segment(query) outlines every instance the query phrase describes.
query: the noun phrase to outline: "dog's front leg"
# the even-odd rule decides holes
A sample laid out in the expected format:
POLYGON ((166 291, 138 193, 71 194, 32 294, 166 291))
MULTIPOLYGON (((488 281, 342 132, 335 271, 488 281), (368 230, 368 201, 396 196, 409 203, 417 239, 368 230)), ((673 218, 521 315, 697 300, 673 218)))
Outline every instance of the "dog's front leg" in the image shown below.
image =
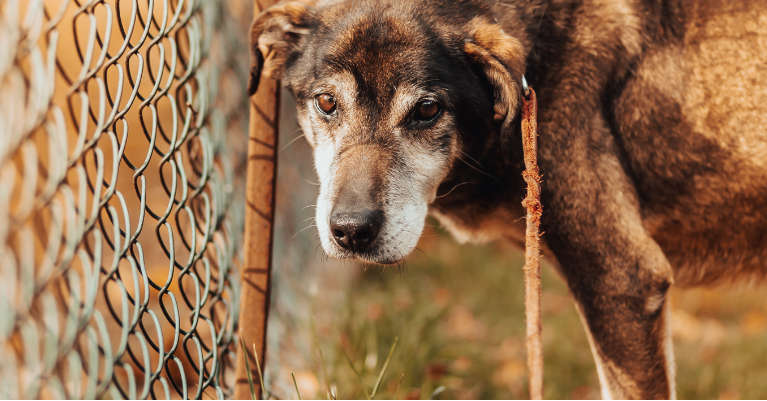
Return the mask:
POLYGON ((595 112, 588 120, 588 130, 560 131, 556 120, 542 117, 540 159, 543 173, 544 237, 557 258, 585 322, 595 356, 604 396, 620 398, 673 398, 673 379, 672 352, 666 340, 668 335, 666 293, 672 281, 671 269, 663 252, 642 226, 637 194, 619 159, 614 140, 599 112, 595 112))

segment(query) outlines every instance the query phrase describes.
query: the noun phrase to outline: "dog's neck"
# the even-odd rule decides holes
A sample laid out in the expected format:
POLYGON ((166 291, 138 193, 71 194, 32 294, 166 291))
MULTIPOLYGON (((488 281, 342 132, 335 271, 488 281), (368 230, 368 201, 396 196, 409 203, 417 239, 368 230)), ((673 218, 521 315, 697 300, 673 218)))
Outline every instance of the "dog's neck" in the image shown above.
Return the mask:
MULTIPOLYGON (((439 188, 437 198, 431 206, 433 214, 460 240, 490 240, 501 236, 507 239, 517 240, 524 229, 521 218, 523 214, 521 203, 524 193, 522 150, 519 111, 508 132, 500 132, 499 126, 482 132, 464 132, 462 136, 463 146, 462 153, 455 162, 451 172, 439 188), (496 220, 499 214, 504 217, 505 228, 487 227, 486 222, 496 220), (507 136, 507 140, 501 141, 501 135, 507 136)), ((527 56, 528 77, 534 85, 539 76, 535 71, 541 71, 541 50, 536 48, 535 43, 542 31, 550 29, 550 25, 556 22, 556 16, 547 15, 564 6, 551 1, 537 0, 521 4, 517 2, 501 1, 492 8, 495 18, 509 34, 519 39, 527 56)))
POLYGON ((506 141, 506 147, 501 146, 500 133, 496 130, 485 135, 466 135, 463 152, 455 161, 451 172, 440 186, 435 202, 431 206, 431 211, 440 221, 461 242, 494 240, 500 237, 515 240, 523 230, 521 222, 523 211, 521 204, 524 185, 521 174, 523 170, 522 157, 522 148, 518 116, 512 127, 512 132, 503 134, 512 136, 510 140, 506 141), (497 221, 505 222, 505 227, 497 227, 497 221), (505 217, 499 220, 498 215, 505 217))

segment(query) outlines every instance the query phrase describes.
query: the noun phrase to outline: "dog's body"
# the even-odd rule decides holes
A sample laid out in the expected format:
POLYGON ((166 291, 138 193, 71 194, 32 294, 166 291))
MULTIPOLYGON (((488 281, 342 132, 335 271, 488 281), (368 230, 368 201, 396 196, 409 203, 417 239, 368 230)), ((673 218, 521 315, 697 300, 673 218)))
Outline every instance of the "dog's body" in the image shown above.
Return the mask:
POLYGON ((605 397, 665 398, 673 395, 673 362, 665 297, 670 284, 698 285, 745 276, 762 277, 767 271, 767 79, 767 2, 583 0, 559 1, 404 0, 303 2, 276 5, 253 23, 255 85, 262 70, 282 79, 298 98, 299 121, 315 152, 315 163, 322 184, 316 220, 325 251, 339 257, 355 256, 386 264, 403 258, 416 244, 428 209, 461 241, 522 239, 522 162, 518 118, 521 76, 525 74, 539 98, 539 162, 543 176, 543 237, 569 286, 587 326, 605 397))

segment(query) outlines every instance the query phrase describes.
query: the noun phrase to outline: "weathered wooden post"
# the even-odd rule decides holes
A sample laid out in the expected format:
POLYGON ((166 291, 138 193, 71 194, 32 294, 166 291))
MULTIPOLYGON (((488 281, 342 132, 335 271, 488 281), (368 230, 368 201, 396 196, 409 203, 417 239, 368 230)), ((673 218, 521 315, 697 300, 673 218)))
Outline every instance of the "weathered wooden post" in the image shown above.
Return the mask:
POLYGON ((537 161, 537 98, 534 90, 527 87, 526 81, 523 77, 524 95, 522 110, 522 137, 525 168, 523 177, 527 185, 527 193, 522 203, 526 210, 526 230, 524 274, 525 280, 525 301, 527 362, 529 378, 529 395, 532 400, 543 400, 543 371, 544 365, 542 335, 541 300, 540 227, 543 208, 541 202, 541 178, 537 161))
MULTIPOLYGON (((238 344, 235 391, 233 396, 237 399, 251 399, 251 392, 247 369, 249 366, 256 397, 261 397, 262 392, 253 352, 254 347, 258 352, 259 364, 263 368, 265 357, 266 332, 269 302, 271 265, 272 261, 274 210, 276 182, 279 103, 279 82, 268 79, 262 79, 256 94, 250 98, 250 113, 245 222, 244 246, 245 258, 241 277, 242 287, 240 303, 239 330, 239 337, 249 352, 245 353, 238 344), (250 358, 247 364, 244 358, 250 358)), ((272 0, 254 0, 254 16, 277 1, 272 0)))

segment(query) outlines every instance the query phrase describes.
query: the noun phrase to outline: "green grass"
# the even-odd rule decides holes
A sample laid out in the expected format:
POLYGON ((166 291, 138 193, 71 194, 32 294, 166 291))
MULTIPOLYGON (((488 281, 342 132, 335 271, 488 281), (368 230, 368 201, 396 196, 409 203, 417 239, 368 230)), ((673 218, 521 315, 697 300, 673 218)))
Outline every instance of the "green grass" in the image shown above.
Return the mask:
MULTIPOLYGON (((441 234, 430 233, 406 265, 400 269, 369 267, 350 288, 340 309, 331 314, 331 320, 313 324, 318 352, 311 356, 319 385, 314 395, 301 388, 303 397, 374 398, 398 399, 405 398, 526 398, 522 257, 516 250, 499 246, 459 246, 441 234)), ((767 311, 762 288, 738 289, 676 293, 671 298, 680 318, 674 329, 678 367, 678 394, 680 398, 767 398, 767 311)), ((543 310, 546 398, 599 398, 599 388, 586 337, 564 284, 551 267, 544 265, 543 286, 543 310)))

